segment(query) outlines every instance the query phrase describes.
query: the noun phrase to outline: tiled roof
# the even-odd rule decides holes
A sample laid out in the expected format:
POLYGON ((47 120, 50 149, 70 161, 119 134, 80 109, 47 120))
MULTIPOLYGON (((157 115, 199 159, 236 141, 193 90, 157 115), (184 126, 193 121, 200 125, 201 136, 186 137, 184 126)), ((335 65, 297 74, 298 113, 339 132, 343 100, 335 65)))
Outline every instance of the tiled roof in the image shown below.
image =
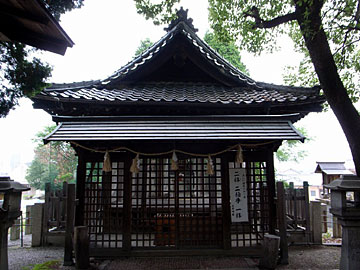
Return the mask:
POLYGON ((319 95, 319 87, 310 88, 292 87, 262 83, 255 81, 240 71, 228 62, 196 35, 193 29, 184 21, 180 20, 177 24, 171 27, 165 36, 139 56, 118 70, 111 76, 104 80, 82 82, 66 84, 54 84, 33 99, 41 99, 65 102, 71 101, 88 102, 95 102, 102 101, 116 104, 122 102, 157 102, 163 104, 167 104, 171 102, 178 102, 218 104, 253 105, 259 104, 278 105, 296 105, 314 103, 318 108, 325 98, 319 95), (218 82, 158 82, 132 81, 130 74, 138 71, 139 67, 146 65, 153 59, 173 41, 176 35, 189 42, 207 62, 218 70, 218 74, 224 74, 231 79, 229 85, 218 82))
POLYGON ((150 101, 159 102, 192 102, 209 103, 232 104, 272 103, 286 103, 308 101, 316 101, 322 99, 318 95, 319 90, 315 88, 292 88, 288 87, 284 89, 280 86, 263 84, 262 90, 246 87, 227 87, 219 85, 196 83, 164 83, 153 83, 132 85, 125 85, 117 89, 102 89, 90 84, 86 87, 82 87, 70 85, 55 85, 55 88, 49 89, 41 93, 42 96, 61 99, 74 99, 92 101, 104 101, 117 102, 121 101, 144 102, 150 101))
POLYGON ((164 116, 160 117, 117 117, 113 118, 109 117, 104 118, 88 117, 57 117, 56 122, 61 122, 55 131, 45 138, 45 142, 52 141, 96 141, 119 140, 123 141, 130 140, 212 140, 279 140, 287 139, 296 140, 302 140, 305 138, 292 126, 290 118, 295 115, 279 116, 263 115, 261 116, 226 116, 216 117, 212 116, 192 117, 193 116, 183 117, 164 116))
POLYGON ((117 71, 111 76, 101 82, 101 85, 107 85, 116 80, 122 79, 131 73, 137 70, 140 66, 144 65, 163 50, 168 42, 169 44, 175 35, 180 34, 184 36, 198 51, 203 57, 209 61, 219 69, 221 73, 227 74, 237 80, 241 83, 245 83, 250 86, 257 87, 257 85, 255 81, 243 73, 222 57, 205 42, 197 36, 193 30, 183 21, 181 21, 157 42, 150 47, 139 56, 128 63, 117 71))
POLYGON ((347 170, 345 166, 345 162, 317 162, 317 166, 315 172, 316 173, 324 173, 328 175, 352 175, 353 173, 351 171, 347 170))

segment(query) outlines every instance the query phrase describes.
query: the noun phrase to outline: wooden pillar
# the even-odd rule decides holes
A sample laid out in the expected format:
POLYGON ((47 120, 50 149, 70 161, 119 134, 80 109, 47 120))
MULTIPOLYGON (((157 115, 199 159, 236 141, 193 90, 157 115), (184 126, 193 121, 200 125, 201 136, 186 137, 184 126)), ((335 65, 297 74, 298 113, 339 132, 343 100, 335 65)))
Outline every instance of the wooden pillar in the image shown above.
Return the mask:
POLYGON ((45 183, 45 201, 43 211, 43 218, 42 227, 43 225, 42 232, 42 246, 43 246, 47 245, 48 239, 47 241, 48 228, 49 216, 52 210, 52 205, 50 197, 51 197, 51 187, 50 183, 45 183))
POLYGON ((221 159, 222 181, 222 202, 223 224, 223 248, 226 249, 231 249, 231 223, 230 202, 229 181, 229 164, 228 160, 227 155, 224 155, 221 159))
POLYGON ((103 232, 111 234, 112 233, 113 225, 112 223, 113 221, 111 217, 112 213, 111 204, 112 178, 112 172, 104 172, 103 170, 102 175, 102 196, 101 200, 102 200, 104 220, 103 221, 103 232))
POLYGON ((89 241, 88 230, 86 226, 79 226, 74 228, 74 250, 76 262, 76 269, 88 269, 89 267, 89 241))
POLYGON ((76 205, 75 226, 80 226, 84 225, 84 221, 85 199, 85 188, 86 168, 86 164, 85 155, 84 151, 78 149, 77 151, 78 157, 78 161, 76 179, 76 197, 78 200, 78 204, 76 205))
POLYGON ((310 208, 309 189, 309 185, 307 181, 305 181, 303 182, 304 194, 304 207, 306 224, 306 239, 307 243, 310 243, 311 241, 311 235, 310 212, 310 208))
POLYGON ((269 207, 269 231, 270 235, 275 233, 276 219, 276 215, 275 194, 275 172, 274 165, 273 150, 269 149, 267 153, 267 167, 266 165, 267 171, 267 176, 268 193, 269 207))
POLYGON ((131 188, 132 184, 132 178, 130 170, 131 164, 132 161, 130 156, 128 156, 125 161, 124 164, 124 189, 123 210, 123 249, 127 251, 131 251, 131 229, 132 209, 132 192, 131 188))
POLYGON ((283 264, 288 264, 288 250, 287 231, 286 210, 285 199, 285 195, 284 186, 283 182, 277 182, 277 212, 278 226, 280 238, 280 263, 283 264))
POLYGON ((68 184, 67 186, 66 211, 66 224, 65 239, 64 260, 64 265, 67 266, 73 265, 73 255, 72 257, 73 247, 72 236, 74 229, 75 207, 75 184, 68 184))

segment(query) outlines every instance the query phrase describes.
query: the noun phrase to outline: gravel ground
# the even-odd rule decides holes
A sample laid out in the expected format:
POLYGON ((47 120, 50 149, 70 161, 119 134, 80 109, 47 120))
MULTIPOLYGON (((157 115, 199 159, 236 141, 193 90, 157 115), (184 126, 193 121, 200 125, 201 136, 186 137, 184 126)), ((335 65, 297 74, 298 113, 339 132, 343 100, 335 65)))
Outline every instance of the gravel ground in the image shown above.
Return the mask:
POLYGON ((194 257, 169 257, 161 258, 127 258, 115 260, 111 262, 108 266, 107 270, 116 270, 120 269, 135 270, 148 270, 151 265, 151 270, 163 270, 174 269, 178 270, 191 269, 205 269, 218 270, 222 269, 231 270, 240 269, 245 270, 254 270, 258 268, 253 260, 251 259, 240 257, 201 257, 198 256, 194 257))
MULTIPOLYGON (((20 240, 13 241, 9 240, 8 243, 8 260, 9 270, 17 270, 32 269, 31 265, 57 260, 62 262, 64 249, 63 247, 31 247, 31 235, 25 235, 22 248, 20 240)), ((75 267, 63 267, 63 266, 59 269, 68 270, 75 270, 75 267)))
POLYGON ((289 265, 285 266, 280 266, 276 269, 286 270, 284 269, 313 270, 324 270, 339 269, 341 253, 341 247, 328 246, 320 245, 316 245, 312 246, 289 246, 289 265))
MULTIPOLYGON (((238 257, 178 257, 174 258, 127 258, 115 260, 108 263, 106 270, 116 270, 120 269, 135 270, 149 269, 154 270, 181 269, 221 269, 225 270, 246 269, 258 269, 256 266, 257 260, 238 257)), ((289 249, 289 265, 279 265, 276 269, 285 270, 324 270, 339 269, 341 247, 317 246, 291 246, 289 249)), ((47 261, 58 260, 62 263, 63 255, 63 247, 45 247, 31 248, 31 236, 25 236, 24 243, 24 247, 20 247, 20 241, 9 241, 8 256, 9 254, 9 270, 17 270, 32 269, 31 266, 35 264, 42 263, 47 261)), ((58 269, 65 270, 75 270, 75 267, 68 267, 62 266, 58 269)))

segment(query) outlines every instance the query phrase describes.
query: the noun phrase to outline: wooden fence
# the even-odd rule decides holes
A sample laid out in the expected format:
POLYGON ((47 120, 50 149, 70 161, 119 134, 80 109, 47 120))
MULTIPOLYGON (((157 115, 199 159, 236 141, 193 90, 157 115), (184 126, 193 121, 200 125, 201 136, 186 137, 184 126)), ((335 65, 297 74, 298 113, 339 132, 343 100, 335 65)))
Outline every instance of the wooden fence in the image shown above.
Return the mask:
POLYGON ((62 190, 51 190, 50 183, 45 184, 45 198, 42 227, 42 245, 55 244, 63 244, 67 242, 66 238, 66 234, 68 234, 66 229, 70 227, 70 233, 72 233, 74 220, 75 198, 75 184, 69 184, 64 182, 62 190))
POLYGON ((287 231, 295 235, 297 234, 297 238, 301 237, 303 242, 307 243, 311 241, 310 234, 311 236, 310 225, 310 206, 309 195, 308 182, 303 182, 303 188, 294 188, 293 183, 290 183, 290 187, 285 189, 285 199, 287 222, 287 231))
POLYGON ((284 188, 284 182, 277 182, 277 196, 276 200, 277 204, 277 209, 278 233, 281 238, 280 243, 280 254, 281 262, 285 264, 288 262, 288 242, 292 243, 303 244, 314 243, 321 244, 321 206, 320 202, 309 202, 309 186, 307 182, 304 182, 302 188, 295 188, 292 182, 288 188, 284 188))

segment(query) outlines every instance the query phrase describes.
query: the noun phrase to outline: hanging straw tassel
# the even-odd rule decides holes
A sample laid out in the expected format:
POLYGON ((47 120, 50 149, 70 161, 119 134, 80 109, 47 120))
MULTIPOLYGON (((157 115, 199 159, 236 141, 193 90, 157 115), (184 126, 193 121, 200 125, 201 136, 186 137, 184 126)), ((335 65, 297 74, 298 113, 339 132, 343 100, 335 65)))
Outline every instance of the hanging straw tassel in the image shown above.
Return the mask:
POLYGON ((173 153, 171 161, 171 170, 175 170, 174 171, 178 170, 178 159, 176 155, 176 153, 174 150, 173 153))
POLYGON ((111 172, 112 170, 111 161, 109 151, 106 151, 105 156, 104 154, 104 158, 103 169, 101 169, 105 172, 111 172))
POLYGON ((130 172, 133 173, 139 173, 140 169, 140 167, 139 154, 137 154, 135 158, 132 160, 132 164, 130 168, 130 172))
POLYGON ((241 164, 244 162, 243 153, 243 151, 241 145, 238 145, 238 150, 237 150, 235 162, 241 164))
POLYGON ((207 169, 207 173, 210 175, 214 175, 214 169, 213 162, 210 155, 208 157, 207 169))

